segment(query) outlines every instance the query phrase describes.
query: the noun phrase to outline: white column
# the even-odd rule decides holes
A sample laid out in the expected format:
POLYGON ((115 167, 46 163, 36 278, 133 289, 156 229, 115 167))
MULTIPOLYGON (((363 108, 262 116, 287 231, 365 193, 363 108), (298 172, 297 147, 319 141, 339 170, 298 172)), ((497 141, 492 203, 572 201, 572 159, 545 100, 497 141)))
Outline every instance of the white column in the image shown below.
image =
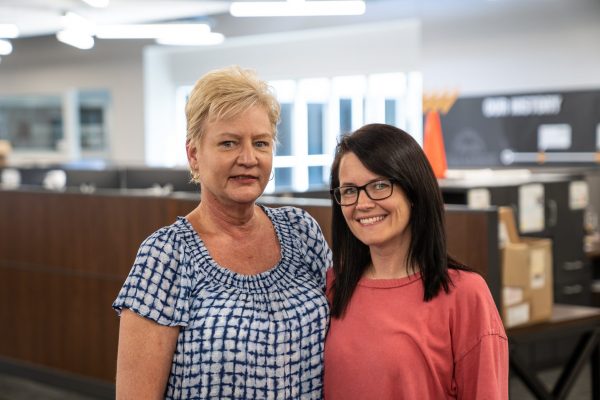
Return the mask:
POLYGON ((79 110, 78 91, 75 89, 70 89, 63 93, 62 101, 63 105, 62 109, 63 125, 63 138, 61 142, 59 142, 59 152, 69 161, 79 160, 81 157, 81 142, 80 127, 79 110))

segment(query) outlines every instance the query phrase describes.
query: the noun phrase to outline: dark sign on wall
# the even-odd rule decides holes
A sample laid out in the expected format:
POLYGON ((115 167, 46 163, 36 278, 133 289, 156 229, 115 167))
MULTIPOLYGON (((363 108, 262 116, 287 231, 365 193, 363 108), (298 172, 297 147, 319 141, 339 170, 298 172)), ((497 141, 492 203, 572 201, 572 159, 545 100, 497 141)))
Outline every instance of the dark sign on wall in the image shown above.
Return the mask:
POLYGON ((574 165, 597 164, 600 160, 597 153, 600 149, 600 89, 591 91, 568 91, 525 94, 493 95, 482 97, 459 97, 447 114, 441 116, 441 120, 448 164, 452 168, 477 167, 504 167, 524 165, 574 165))

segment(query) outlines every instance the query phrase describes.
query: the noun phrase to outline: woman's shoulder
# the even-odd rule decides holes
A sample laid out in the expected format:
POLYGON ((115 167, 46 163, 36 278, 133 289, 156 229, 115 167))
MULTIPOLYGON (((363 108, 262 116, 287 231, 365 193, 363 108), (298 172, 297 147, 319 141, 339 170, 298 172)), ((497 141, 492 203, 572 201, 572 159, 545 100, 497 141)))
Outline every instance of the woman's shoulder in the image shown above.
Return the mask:
POLYGON ((282 234, 282 245, 291 248, 295 248, 301 256, 302 263, 315 273, 318 278, 319 286, 325 287, 325 271, 329 268, 332 263, 332 256, 325 237, 317 221, 305 210, 295 207, 287 206, 267 210, 275 224, 279 224, 279 230, 282 234))
POLYGON ((448 272, 450 278, 454 287, 465 290, 467 289, 478 290, 487 288, 487 284, 485 280, 478 272, 466 270, 460 270, 451 268, 448 272))
POLYGON ((176 221, 170 225, 161 227, 156 230, 143 240, 142 244, 140 246, 141 249, 146 248, 158 248, 164 251, 174 250, 175 248, 180 246, 191 239, 193 233, 188 225, 187 220, 183 217, 178 217, 176 221))
POLYGON ((161 227, 156 230, 152 235, 159 235, 175 237, 184 237, 191 236, 195 233, 191 225, 184 216, 178 216, 172 224, 161 227))
POLYGON ((301 233, 307 234, 311 233, 309 237, 318 232, 320 233, 320 228, 316 220, 305 210, 297 207, 289 206, 282 206, 284 207, 272 208, 266 208, 271 215, 274 221, 278 223, 284 224, 301 233))
POLYGON ((281 207, 264 207, 272 216, 284 219, 290 221, 296 221, 306 219, 313 219, 307 211, 298 207, 290 206, 283 206, 281 207))
POLYGON ((463 311, 462 314, 465 318, 472 318, 483 314, 492 316, 493 323, 496 323, 498 318, 497 308, 488 285, 484 278, 476 272, 452 269, 449 271, 452 282, 451 292, 454 298, 454 303, 457 309, 463 311))
POLYGON ((452 282, 452 291, 450 297, 454 298, 450 303, 452 329, 455 334, 454 345, 456 349, 457 359, 460 359, 479 344, 484 337, 493 337, 505 344, 506 340, 506 334, 497 308, 485 279, 476 272, 450 269, 450 275, 452 282))
POLYGON ((449 274, 451 282, 450 291, 451 295, 454 299, 457 305, 469 308, 473 304, 478 304, 496 308, 491 294, 491 292, 487 283, 483 277, 479 273, 472 271, 450 269, 449 274))

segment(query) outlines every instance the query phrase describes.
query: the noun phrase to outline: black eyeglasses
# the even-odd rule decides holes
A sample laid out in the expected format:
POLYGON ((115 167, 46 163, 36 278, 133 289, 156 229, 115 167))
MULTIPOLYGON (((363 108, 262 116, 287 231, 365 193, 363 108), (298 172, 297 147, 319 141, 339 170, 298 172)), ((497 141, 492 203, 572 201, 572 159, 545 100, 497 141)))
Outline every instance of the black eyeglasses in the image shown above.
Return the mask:
POLYGON ((393 192, 393 188, 395 180, 393 179, 379 179, 360 186, 355 186, 351 185, 338 187, 330 190, 330 192, 338 204, 342 206, 347 206, 355 204, 358 202, 359 195, 361 190, 364 190, 368 197, 372 200, 382 200, 391 196, 393 192))

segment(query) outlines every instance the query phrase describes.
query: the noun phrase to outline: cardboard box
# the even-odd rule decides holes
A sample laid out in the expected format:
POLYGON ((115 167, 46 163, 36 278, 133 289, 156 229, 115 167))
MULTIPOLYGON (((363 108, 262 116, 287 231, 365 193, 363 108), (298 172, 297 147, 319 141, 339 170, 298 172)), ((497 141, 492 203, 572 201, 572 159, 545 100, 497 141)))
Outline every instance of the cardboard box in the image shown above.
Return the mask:
POLYGON ((521 237, 519 243, 506 242, 501 249, 501 268, 503 287, 503 309, 502 316, 505 326, 509 327, 548 320, 552 316, 553 298, 552 240, 548 239, 521 237))
POLYGON ((510 207, 503 206, 498 208, 499 218, 499 231, 500 247, 507 243, 519 243, 521 242, 516 225, 513 209, 510 207))
POLYGON ((504 305, 502 320, 503 318, 503 323, 506 328, 512 327, 529 323, 531 313, 530 306, 530 302, 523 302, 521 303, 515 304, 508 306, 504 305))

